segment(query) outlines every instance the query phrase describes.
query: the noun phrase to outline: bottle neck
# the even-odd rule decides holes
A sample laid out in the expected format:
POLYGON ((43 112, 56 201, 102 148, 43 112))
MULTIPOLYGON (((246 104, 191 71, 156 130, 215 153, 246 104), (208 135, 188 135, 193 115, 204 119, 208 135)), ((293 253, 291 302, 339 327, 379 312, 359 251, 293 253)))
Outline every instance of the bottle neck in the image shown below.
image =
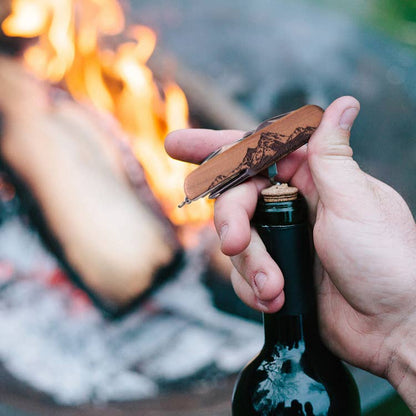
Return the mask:
POLYGON ((305 322, 309 327, 308 331, 317 332, 315 309, 315 295, 313 277, 313 246, 308 223, 306 202, 302 197, 293 201, 264 203, 259 203, 251 224, 256 228, 269 253, 279 266, 283 274, 285 282, 284 286, 285 300, 284 306, 279 312, 272 314, 264 314, 264 322, 266 343, 278 341, 291 348, 309 334, 305 330, 305 322))
POLYGON ((277 342, 290 349, 299 347, 299 343, 304 340, 303 321, 303 315, 282 315, 278 313, 272 314, 263 314, 263 320, 265 336, 265 345, 273 345, 277 342))
POLYGON ((263 314, 263 319, 265 339, 265 345, 272 346, 277 343, 290 349, 299 347, 302 342, 306 345, 315 344, 320 339, 318 325, 315 313, 292 315, 284 315, 278 312, 271 314, 263 314))

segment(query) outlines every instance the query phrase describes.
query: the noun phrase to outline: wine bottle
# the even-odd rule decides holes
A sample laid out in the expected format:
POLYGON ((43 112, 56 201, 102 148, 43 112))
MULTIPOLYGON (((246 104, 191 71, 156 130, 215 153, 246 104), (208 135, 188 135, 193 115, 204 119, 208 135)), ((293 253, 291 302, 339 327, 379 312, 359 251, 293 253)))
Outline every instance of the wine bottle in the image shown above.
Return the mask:
POLYGON ((297 189, 285 184, 269 188, 263 192, 265 200, 260 200, 251 223, 257 230, 269 253, 279 266, 285 279, 285 302, 283 308, 277 313, 263 314, 265 337, 264 345, 258 356, 249 363, 241 373, 234 389, 232 408, 232 416, 322 416, 326 415, 347 416, 360 415, 360 402, 357 388, 351 375, 342 362, 325 347, 319 335, 313 279, 313 247, 308 225, 307 205, 303 197, 297 194, 297 189))

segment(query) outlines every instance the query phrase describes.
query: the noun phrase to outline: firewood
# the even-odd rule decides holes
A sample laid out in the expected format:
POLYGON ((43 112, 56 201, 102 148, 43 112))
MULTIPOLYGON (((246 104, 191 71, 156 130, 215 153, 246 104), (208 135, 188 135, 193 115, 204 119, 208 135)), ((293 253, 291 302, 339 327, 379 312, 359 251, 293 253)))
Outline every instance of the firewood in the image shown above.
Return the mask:
POLYGON ((0 147, 1 155, 8 165, 29 188, 39 205, 49 228, 59 244, 66 259, 85 284, 101 297, 118 305, 125 305, 150 286, 157 270, 171 261, 178 246, 170 225, 166 227, 167 220, 157 216, 148 203, 138 199, 129 182, 113 137, 123 137, 115 122, 66 97, 51 96, 49 87, 28 74, 16 60, 0 56, 0 109, 3 120, 0 147))

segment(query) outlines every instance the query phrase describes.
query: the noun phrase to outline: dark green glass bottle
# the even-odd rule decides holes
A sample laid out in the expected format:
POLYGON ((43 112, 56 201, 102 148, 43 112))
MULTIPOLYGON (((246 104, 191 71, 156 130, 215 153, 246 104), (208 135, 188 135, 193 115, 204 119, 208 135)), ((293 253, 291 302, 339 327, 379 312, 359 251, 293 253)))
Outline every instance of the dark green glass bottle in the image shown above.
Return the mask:
POLYGON ((334 356, 323 344, 319 334, 316 313, 313 277, 313 249, 308 225, 307 206, 304 198, 295 196, 295 200, 285 201, 259 201, 252 223, 257 230, 268 251, 282 270, 285 280, 285 305, 278 313, 264 314, 265 343, 259 355, 247 365, 240 375, 233 394, 232 412, 233 416, 323 416, 353 416, 360 415, 360 402, 357 388, 351 375, 339 359, 334 356))

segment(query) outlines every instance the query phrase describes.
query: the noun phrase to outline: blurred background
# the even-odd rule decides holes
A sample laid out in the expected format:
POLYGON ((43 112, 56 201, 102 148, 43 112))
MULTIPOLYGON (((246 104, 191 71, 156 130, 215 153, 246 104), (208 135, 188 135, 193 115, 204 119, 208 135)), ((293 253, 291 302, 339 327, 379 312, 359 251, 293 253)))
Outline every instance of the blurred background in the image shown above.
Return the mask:
MULTIPOLYGON (((361 112, 354 126, 351 143, 361 168, 396 188, 416 213, 416 2, 395 0, 361 1, 298 0, 290 2, 276 0, 190 1, 180 0, 1 0, 0 71, 1 152, 0 216, 0 415, 228 415, 233 382, 240 368, 259 350, 263 341, 259 315, 245 307, 234 295, 227 279, 229 262, 220 255, 211 223, 212 205, 204 200, 180 210, 175 206, 183 199, 182 181, 192 167, 170 160, 163 151, 163 140, 168 131, 188 127, 251 129, 261 120, 309 103, 325 107, 340 95, 354 95, 361 103, 361 112)), ((360 389, 364 415, 411 415, 407 408, 387 382, 358 369, 351 369, 360 389)))

